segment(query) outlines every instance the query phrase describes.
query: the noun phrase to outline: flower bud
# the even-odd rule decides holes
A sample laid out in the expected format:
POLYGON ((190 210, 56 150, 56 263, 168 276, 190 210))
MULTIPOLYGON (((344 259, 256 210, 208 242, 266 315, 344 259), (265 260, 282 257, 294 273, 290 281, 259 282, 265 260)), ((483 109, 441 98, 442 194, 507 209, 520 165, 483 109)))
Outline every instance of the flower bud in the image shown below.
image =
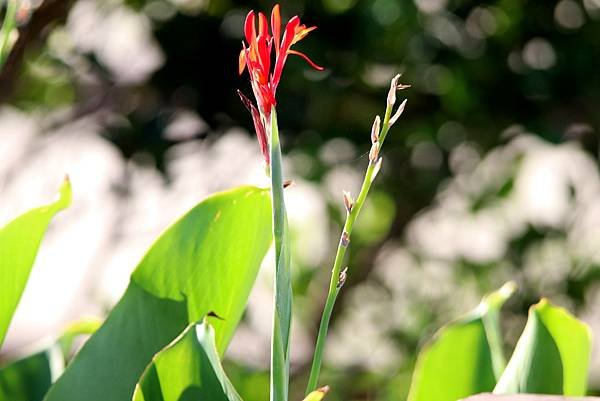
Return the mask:
POLYGON ((396 101, 396 91, 398 87, 398 82, 400 78, 401 74, 398 74, 391 80, 390 87, 387 98, 387 103, 388 107, 390 107, 394 105, 396 101))
POLYGON ((338 289, 342 287, 345 283, 347 278, 347 273, 348 267, 345 267, 340 273, 338 279, 337 287, 338 289))
POLYGON ((383 158, 379 158, 376 163, 374 169, 371 179, 371 183, 375 179, 381 168, 383 158))
POLYGON ((397 110, 395 114, 392 116, 389 122, 390 127, 391 126, 396 122, 403 112, 405 108, 406 102, 407 104, 407 99, 405 99, 400 105, 397 110))
POLYGON ((372 126, 371 135, 371 139, 372 143, 378 142, 379 138, 380 126, 380 117, 381 116, 377 115, 372 126))
POLYGON ((341 237, 340 241, 342 246, 346 247, 348 246, 350 242, 350 238, 349 234, 345 231, 344 231, 341 236, 341 237))
POLYGON ((349 192, 345 191, 343 191, 343 198, 344 204, 348 213, 350 213, 352 210, 354 204, 354 200, 349 192))
POLYGON ((379 156, 379 142, 373 142, 369 154, 369 159, 371 163, 375 163, 377 160, 379 156))

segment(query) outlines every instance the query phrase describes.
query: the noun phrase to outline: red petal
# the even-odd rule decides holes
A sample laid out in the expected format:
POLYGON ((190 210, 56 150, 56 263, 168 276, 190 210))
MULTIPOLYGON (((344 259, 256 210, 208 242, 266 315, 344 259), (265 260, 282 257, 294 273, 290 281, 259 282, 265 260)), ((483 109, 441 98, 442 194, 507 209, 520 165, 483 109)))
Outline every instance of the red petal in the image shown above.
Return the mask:
POLYGON ((307 28, 303 25, 300 25, 296 30, 293 41, 292 40, 292 45, 303 39, 308 33, 316 29, 318 27, 314 26, 307 28))
POLYGON ((303 53, 293 50, 288 50, 288 54, 292 54, 297 55, 301 57, 313 68, 320 71, 324 70, 324 68, 316 64, 307 56, 303 53))
POLYGON ((261 36, 268 36, 268 24, 266 16, 262 13, 260 11, 259 15, 258 26, 259 26, 258 35, 261 36))
POLYGON ((245 36, 247 42, 251 47, 253 42, 256 37, 255 22, 255 17, 254 12, 252 9, 247 15, 247 16, 245 20, 244 30, 245 36))
POLYGON ((300 23, 299 16, 295 16, 290 19, 285 28, 285 30, 280 47, 280 52, 276 60, 276 64, 274 69, 272 81, 273 89, 274 91, 277 88, 287 56, 288 52, 293 41, 296 30, 300 23))
POLYGON ((259 62, 265 75, 265 83, 268 79, 268 74, 270 70, 270 55, 268 43, 268 39, 264 36, 259 36, 257 40, 257 45, 259 58, 259 62))
POLYGON ((243 72, 246 66, 246 50, 244 45, 244 48, 240 51, 239 58, 239 74, 240 76, 243 72))
POLYGON ((275 4, 272 10, 271 19, 271 25, 272 33, 275 43, 276 54, 279 54, 280 39, 281 31, 281 22, 280 9, 279 4, 275 4))
POLYGON ((290 44, 296 32, 296 31, 300 25, 300 20, 298 16, 295 16, 290 19, 286 25, 285 29, 284 38, 286 35, 290 37, 289 38, 290 44))

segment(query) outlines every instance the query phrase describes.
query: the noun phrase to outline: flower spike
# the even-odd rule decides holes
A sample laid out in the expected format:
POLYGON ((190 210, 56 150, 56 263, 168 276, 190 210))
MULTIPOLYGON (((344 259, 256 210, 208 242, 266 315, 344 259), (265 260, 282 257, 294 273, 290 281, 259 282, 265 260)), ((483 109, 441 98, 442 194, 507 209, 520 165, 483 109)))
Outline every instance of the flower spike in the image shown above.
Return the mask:
POLYGON ((242 101, 252 114, 256 132, 266 163, 269 164, 267 131, 264 122, 270 121, 271 112, 276 103, 276 92, 288 54, 302 57, 313 69, 324 70, 303 53, 290 49, 293 45, 300 41, 317 27, 308 27, 300 23, 300 18, 296 16, 292 17, 285 26, 282 37, 281 30, 281 21, 280 8, 277 3, 272 9, 270 25, 271 33, 269 33, 269 24, 266 15, 259 12, 257 17, 253 10, 247 14, 244 25, 244 32, 245 42, 242 42, 242 49, 239 56, 238 70, 241 75, 247 68, 250 78, 251 86, 256 100, 257 106, 240 93, 242 101), (273 46, 275 50, 275 58, 274 63, 271 62, 273 46))

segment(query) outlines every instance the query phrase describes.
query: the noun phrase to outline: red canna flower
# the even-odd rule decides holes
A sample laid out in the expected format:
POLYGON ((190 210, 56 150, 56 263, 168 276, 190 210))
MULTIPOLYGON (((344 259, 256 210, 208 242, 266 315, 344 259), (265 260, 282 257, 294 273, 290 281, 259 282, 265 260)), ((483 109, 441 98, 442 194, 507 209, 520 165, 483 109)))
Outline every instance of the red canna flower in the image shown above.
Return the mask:
POLYGON ((268 142, 266 125, 270 120, 271 110, 276 104, 275 94, 287 56, 291 54, 300 56, 314 68, 318 70, 324 69, 311 61, 305 54, 291 49, 293 45, 302 39, 316 27, 307 27, 301 23, 298 16, 292 17, 287 24, 281 38, 281 19, 279 7, 277 3, 273 8, 271 16, 271 33, 270 35, 267 17, 262 13, 258 13, 258 31, 254 11, 250 11, 245 19, 244 31, 246 42, 242 42, 242 48, 239 58, 239 75, 247 68, 250 76, 251 86, 257 102, 258 108, 253 105, 251 101, 238 91, 242 101, 252 114, 256 132, 263 155, 267 164, 269 164, 268 142), (275 51, 275 57, 273 67, 271 64, 273 47, 275 51))

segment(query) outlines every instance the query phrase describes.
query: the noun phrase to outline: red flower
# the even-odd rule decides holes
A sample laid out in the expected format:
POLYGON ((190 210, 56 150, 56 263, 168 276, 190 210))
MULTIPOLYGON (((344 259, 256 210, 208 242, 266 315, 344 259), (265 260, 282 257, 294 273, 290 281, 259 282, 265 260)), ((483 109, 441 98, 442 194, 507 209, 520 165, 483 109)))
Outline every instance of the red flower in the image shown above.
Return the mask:
POLYGON ((243 102, 252 114, 257 135, 265 160, 269 163, 267 135, 265 125, 270 119, 271 110, 276 104, 275 96, 285 62, 289 54, 297 55, 303 58, 315 69, 322 70, 323 68, 315 64, 304 54, 290 48, 317 27, 307 27, 301 23, 298 16, 292 17, 287 24, 281 38, 281 18, 278 3, 273 8, 271 16, 271 34, 269 34, 268 20, 263 13, 258 13, 258 32, 257 30, 254 11, 250 11, 245 19, 244 32, 247 44, 243 42, 239 58, 239 71, 241 75, 246 67, 250 76, 251 85, 258 105, 258 109, 244 96, 238 90, 243 102), (271 62, 273 47, 275 51, 275 58, 273 68, 271 62))

